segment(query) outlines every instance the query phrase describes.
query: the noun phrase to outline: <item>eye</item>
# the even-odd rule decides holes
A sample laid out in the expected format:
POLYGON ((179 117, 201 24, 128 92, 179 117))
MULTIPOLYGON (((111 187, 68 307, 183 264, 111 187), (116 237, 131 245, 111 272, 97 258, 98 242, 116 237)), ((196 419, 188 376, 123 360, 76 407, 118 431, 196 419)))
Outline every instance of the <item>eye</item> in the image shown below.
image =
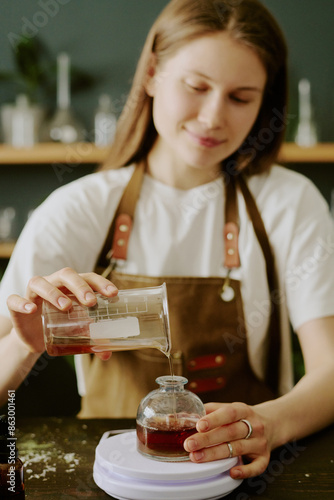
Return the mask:
POLYGON ((204 92, 207 90, 207 86, 191 82, 185 82, 187 88, 194 92, 198 92, 199 93, 204 92))
POLYGON ((248 99, 243 99, 237 96, 233 95, 230 96, 230 97, 232 101, 233 101, 240 104, 247 104, 251 101, 248 99))

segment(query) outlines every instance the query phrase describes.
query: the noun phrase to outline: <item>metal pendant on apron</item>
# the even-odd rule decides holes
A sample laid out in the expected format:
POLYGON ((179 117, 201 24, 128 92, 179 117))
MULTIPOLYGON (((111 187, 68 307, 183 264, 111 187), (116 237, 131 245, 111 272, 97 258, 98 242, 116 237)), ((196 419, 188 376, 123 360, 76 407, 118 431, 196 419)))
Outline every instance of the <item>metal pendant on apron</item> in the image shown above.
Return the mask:
MULTIPOLYGON (((269 384, 258 379, 252 370, 248 359, 247 339, 240 286, 240 282, 230 278, 230 270, 240 266, 238 246, 238 214, 235 183, 230 182, 226 187, 224 239, 226 278, 216 277, 207 278, 170 276, 154 277, 123 274, 114 269, 110 262, 111 252, 113 258, 126 260, 128 243, 130 235, 137 201, 145 168, 144 164, 139 164, 124 192, 97 264, 96 271, 109 276, 111 281, 120 289, 161 285, 164 281, 167 285, 172 343, 172 357, 175 374, 186 376, 189 382, 187 388, 198 394, 203 401, 227 402, 242 401, 248 404, 254 404, 273 398, 277 393, 279 346, 279 317, 273 309, 270 319, 270 343, 268 354, 268 375, 269 384), (273 339, 271 333, 273 323, 275 323, 273 339)), ((86 394, 82 399, 82 408, 79 416, 83 418, 100 417, 134 417, 140 400, 156 386, 155 378, 170 372, 168 360, 160 351, 153 349, 112 353, 110 361, 104 362, 95 356, 86 355, 83 363, 86 387, 86 394)), ((254 202, 249 201, 246 184, 240 180, 245 201, 251 205, 251 219, 260 217, 254 202)), ((263 235, 259 236, 257 228, 265 231, 262 221, 253 225, 262 248, 270 243, 263 243, 263 235)), ((273 261, 267 264, 267 272, 273 273, 273 261)), ((265 249, 266 261, 272 258, 265 249)))

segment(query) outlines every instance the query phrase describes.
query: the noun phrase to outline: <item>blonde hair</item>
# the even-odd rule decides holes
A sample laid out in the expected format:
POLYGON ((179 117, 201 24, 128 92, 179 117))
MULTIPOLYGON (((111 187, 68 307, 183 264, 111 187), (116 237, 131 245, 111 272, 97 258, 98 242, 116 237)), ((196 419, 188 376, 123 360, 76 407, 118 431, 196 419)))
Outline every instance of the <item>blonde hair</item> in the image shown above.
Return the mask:
POLYGON ((228 32, 230 36, 251 48, 258 54, 267 71, 267 83, 258 117, 249 135, 239 149, 222 163, 223 170, 244 170, 250 175, 269 169, 276 158, 284 138, 286 125, 287 87, 287 50, 283 35, 277 23, 269 11, 257 0, 172 0, 161 13, 153 25, 147 37, 134 77, 132 87, 118 123, 115 141, 109 157, 100 169, 116 168, 141 161, 146 157, 152 147, 157 135, 152 118, 152 97, 148 96, 145 89, 145 84, 150 63, 153 53, 158 64, 175 53, 180 48, 191 40, 207 34, 221 31, 228 32))

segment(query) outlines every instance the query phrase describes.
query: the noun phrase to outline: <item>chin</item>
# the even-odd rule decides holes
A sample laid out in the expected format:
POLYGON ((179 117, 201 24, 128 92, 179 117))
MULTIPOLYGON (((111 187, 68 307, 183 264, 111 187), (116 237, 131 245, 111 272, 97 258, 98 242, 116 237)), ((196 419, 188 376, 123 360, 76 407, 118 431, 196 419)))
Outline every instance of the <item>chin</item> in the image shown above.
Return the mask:
POLYGON ((184 159, 185 163, 191 167, 195 169, 207 171, 211 171, 211 170, 215 171, 220 170, 220 165, 223 160, 212 161, 208 161, 208 158, 200 158, 192 156, 184 159))
POLYGON ((216 151, 202 148, 195 151, 186 152, 182 157, 186 163, 194 167, 209 170, 217 167, 217 165, 221 165, 222 162, 232 154, 232 151, 225 151, 221 151, 219 155, 216 151))

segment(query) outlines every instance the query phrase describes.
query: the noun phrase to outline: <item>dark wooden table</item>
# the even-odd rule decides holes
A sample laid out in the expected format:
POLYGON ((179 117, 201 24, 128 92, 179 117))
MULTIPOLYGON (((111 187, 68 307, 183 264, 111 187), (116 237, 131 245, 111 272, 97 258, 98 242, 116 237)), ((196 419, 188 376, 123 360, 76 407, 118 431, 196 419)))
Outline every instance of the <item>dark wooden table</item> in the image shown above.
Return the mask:
MULTIPOLYGON (((95 449, 103 433, 109 430, 135 427, 133 420, 107 420, 103 419, 83 420, 69 418, 35 418, 23 419, 17 423, 18 427, 16 434, 20 457, 25 461, 25 474, 26 500, 46 499, 50 500, 93 499, 106 499, 111 498, 95 485, 92 473, 95 449)), ((334 426, 297 443, 291 443, 273 452, 271 461, 266 472, 262 475, 245 481, 231 494, 225 497, 226 500, 253 500, 257 499, 276 500, 334 500, 334 426)))

